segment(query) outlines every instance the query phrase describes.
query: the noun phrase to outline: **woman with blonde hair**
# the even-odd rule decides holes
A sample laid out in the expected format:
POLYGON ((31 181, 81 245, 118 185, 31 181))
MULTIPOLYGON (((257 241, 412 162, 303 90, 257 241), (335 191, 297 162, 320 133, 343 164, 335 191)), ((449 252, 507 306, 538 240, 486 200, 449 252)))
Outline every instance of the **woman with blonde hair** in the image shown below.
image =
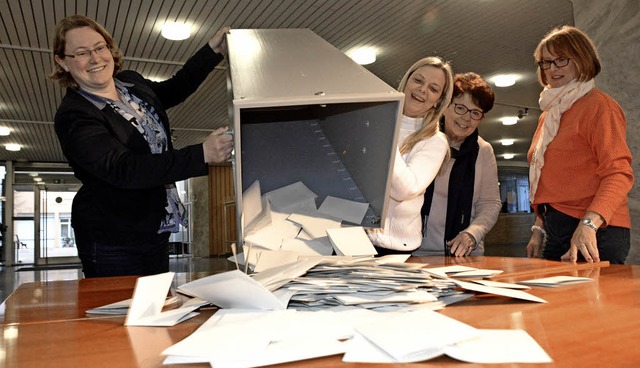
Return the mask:
POLYGON ((416 62, 405 74, 400 83, 398 90, 405 94, 402 119, 392 175, 389 205, 386 219, 381 228, 368 230, 369 237, 380 255, 392 253, 410 253, 420 246, 422 237, 422 223, 420 213, 424 193, 439 171, 442 163, 448 157, 449 147, 447 139, 439 129, 439 120, 444 110, 450 104, 453 88, 453 73, 450 65, 438 57, 427 57, 416 62))

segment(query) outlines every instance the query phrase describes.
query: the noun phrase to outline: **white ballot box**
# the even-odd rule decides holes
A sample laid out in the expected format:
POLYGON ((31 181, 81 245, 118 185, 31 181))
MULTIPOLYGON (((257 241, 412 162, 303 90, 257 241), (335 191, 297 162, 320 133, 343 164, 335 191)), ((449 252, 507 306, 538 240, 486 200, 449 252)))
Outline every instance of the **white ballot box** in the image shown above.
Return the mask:
POLYGON ((367 227, 379 227, 386 214, 391 171, 404 96, 330 44, 308 29, 232 29, 227 36, 229 69, 228 86, 235 144, 234 169, 239 242, 242 243, 244 229, 248 225, 243 204, 243 193, 258 181, 262 194, 296 183, 301 182, 314 193, 317 207, 329 196, 368 204, 368 211, 359 225, 367 227))

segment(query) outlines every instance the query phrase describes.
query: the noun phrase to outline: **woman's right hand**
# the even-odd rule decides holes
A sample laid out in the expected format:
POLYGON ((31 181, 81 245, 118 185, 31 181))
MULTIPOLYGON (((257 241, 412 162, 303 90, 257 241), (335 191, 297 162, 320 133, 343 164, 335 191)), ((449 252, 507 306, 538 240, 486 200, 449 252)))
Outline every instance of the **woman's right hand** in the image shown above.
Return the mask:
POLYGON ((217 163, 222 163, 227 161, 231 157, 231 153, 233 149, 233 136, 226 132, 230 129, 227 127, 219 128, 209 134, 203 144, 204 156, 206 164, 217 163))
POLYGON ((222 26, 216 33, 209 41, 209 45, 217 54, 221 54, 226 52, 226 48, 225 35, 230 32, 230 27, 226 26, 222 26))
POLYGON ((528 258, 539 258, 541 257, 543 241, 543 235, 536 232, 533 232, 531 237, 526 247, 526 254, 528 258))

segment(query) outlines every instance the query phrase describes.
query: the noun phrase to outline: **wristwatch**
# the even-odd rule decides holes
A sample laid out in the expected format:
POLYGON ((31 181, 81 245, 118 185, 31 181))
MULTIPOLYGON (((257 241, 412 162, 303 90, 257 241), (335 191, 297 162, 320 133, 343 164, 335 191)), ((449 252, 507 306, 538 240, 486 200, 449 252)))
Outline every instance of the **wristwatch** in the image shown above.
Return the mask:
POLYGON ((582 218, 581 220, 581 224, 587 226, 595 231, 599 230, 598 229, 598 227, 594 224, 592 220, 588 218, 582 218))

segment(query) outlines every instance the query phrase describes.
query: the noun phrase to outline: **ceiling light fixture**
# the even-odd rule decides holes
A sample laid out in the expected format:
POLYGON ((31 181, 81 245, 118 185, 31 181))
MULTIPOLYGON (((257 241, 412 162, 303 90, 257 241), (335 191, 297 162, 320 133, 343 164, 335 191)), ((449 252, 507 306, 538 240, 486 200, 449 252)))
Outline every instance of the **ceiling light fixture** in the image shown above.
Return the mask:
POLYGON ((502 124, 505 125, 515 125, 518 121, 518 117, 514 116, 507 116, 509 117, 505 117, 501 118, 502 124))
POLYGON ((509 153, 505 153, 504 155, 503 153, 503 158, 509 160, 509 159, 513 159, 515 155, 516 154, 509 153))
POLYGON ((492 78, 492 80, 496 87, 507 87, 511 86, 515 84, 518 78, 515 74, 503 74, 501 75, 496 75, 496 76, 492 78))
POLYGON ((186 39, 190 37, 191 27, 190 25, 185 23, 171 22, 167 22, 163 24, 161 33, 164 38, 171 40, 182 40, 186 39))
POLYGON ((528 108, 524 108, 524 110, 522 110, 522 109, 518 111, 518 118, 521 119, 524 117, 528 116, 528 108))
POLYGON ((505 146, 509 146, 514 144, 514 139, 502 139, 501 142, 502 145, 505 146))
POLYGON ((9 151, 20 151, 21 147, 19 144, 15 144, 11 143, 5 145, 5 149, 9 151))
POLYGON ((370 48, 362 48, 352 51, 348 56, 357 63, 361 65, 367 65, 372 63, 376 61, 376 53, 374 49, 370 48))
POLYGON ((0 127, 0 136, 6 136, 10 135, 11 129, 7 127, 0 127))

